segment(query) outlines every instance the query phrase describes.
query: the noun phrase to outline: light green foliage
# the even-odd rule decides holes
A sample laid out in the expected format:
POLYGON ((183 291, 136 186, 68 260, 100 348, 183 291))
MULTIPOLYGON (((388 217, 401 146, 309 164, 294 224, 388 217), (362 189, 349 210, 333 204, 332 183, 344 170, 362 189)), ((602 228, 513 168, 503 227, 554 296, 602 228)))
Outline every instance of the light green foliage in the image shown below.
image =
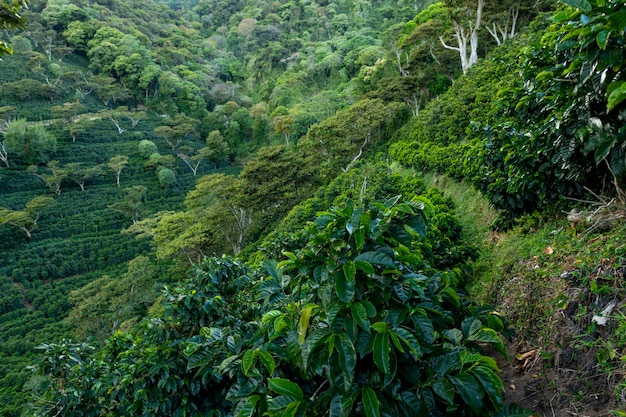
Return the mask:
POLYGON ((156 144, 152 141, 144 139, 145 140, 140 141, 138 145, 138 150, 140 155, 145 158, 150 158, 151 155, 158 152, 158 150, 156 144))
POLYGON ((67 171, 68 178, 80 186, 81 190, 84 191, 85 189, 85 183, 90 180, 103 176, 104 176, 105 172, 105 166, 101 164, 95 165, 84 164, 79 162, 75 163, 70 163, 65 166, 65 168, 67 171))
POLYGON ((96 337, 102 341, 121 327, 130 325, 127 321, 142 317, 158 295, 155 283, 155 268, 150 259, 144 256, 140 256, 129 261, 125 272, 119 276, 112 277, 106 275, 71 293, 68 300, 74 304, 69 319, 77 329, 76 334, 80 337, 96 337))
POLYGON ((398 103, 385 103, 379 99, 362 99, 351 106, 338 112, 333 116, 316 125, 311 126, 306 139, 302 141, 314 164, 319 166, 322 176, 335 175, 342 170, 349 170, 367 151, 379 143, 388 139, 393 131, 403 123, 406 119, 405 107, 398 103))
POLYGON ((187 138, 193 138, 197 136, 196 128, 194 119, 183 114, 178 114, 171 118, 167 118, 163 121, 163 125, 154 129, 154 133, 160 138, 164 139, 173 151, 187 138))
POLYGON ((0 224, 6 224, 16 227, 21 230, 30 238, 37 225, 41 213, 55 202, 53 198, 45 196, 37 196, 26 203, 24 210, 12 210, 4 207, 0 207, 0 224))
POLYGON ((158 168, 156 172, 159 183, 161 187, 166 188, 170 188, 176 184, 176 176, 173 170, 163 166, 158 168))
POLYGON ((106 165, 109 169, 115 173, 116 177, 116 183, 119 188, 120 185, 120 179, 122 170, 128 165, 129 160, 128 156, 124 155, 115 155, 109 159, 106 165))
POLYGON ((49 153, 55 152, 57 147, 57 138, 41 124, 30 124, 24 119, 16 119, 8 124, 4 132, 4 142, 6 150, 9 154, 13 154, 28 164, 46 162, 49 158, 49 153))
POLYGON ((27 169, 28 172, 39 178, 57 195, 61 194, 61 184, 68 176, 68 172, 67 168, 60 166, 58 160, 48 162, 44 171, 40 171, 38 166, 34 165, 30 165, 27 169))

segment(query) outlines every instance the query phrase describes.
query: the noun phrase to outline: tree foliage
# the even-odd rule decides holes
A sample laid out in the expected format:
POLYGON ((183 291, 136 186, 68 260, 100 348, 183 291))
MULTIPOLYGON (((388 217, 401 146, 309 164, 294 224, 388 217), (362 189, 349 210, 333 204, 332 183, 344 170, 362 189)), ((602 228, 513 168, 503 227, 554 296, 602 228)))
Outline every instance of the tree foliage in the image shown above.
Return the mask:
MULTIPOLYGON (((0 26, 3 30, 19 28, 25 26, 25 20, 21 14, 22 9, 27 8, 28 4, 28 0, 2 0, 0 4, 0 26)), ((0 57, 5 54, 12 54, 13 50, 10 44, 4 40, 0 40, 0 57)))

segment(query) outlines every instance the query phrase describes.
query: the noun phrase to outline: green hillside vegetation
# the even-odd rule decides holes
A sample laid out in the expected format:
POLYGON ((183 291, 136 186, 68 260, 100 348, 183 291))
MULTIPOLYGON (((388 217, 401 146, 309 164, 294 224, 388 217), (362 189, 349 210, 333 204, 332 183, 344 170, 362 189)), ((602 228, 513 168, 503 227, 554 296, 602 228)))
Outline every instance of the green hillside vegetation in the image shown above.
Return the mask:
POLYGON ((622 67, 626 12, 618 0, 549 2, 287 1, 107 1, 53 0, 29 2, 25 28, 11 26, 1 35, 6 54, 0 64, 0 287, 0 405, 2 416, 199 415, 236 416, 527 415, 538 413, 626 413, 623 391, 623 251, 625 78, 622 67))

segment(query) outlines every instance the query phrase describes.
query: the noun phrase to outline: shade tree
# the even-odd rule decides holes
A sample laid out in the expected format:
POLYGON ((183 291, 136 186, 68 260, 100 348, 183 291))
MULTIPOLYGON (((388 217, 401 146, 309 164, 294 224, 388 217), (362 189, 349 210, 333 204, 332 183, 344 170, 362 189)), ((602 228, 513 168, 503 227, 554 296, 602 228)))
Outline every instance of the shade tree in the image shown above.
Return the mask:
POLYGON ((46 167, 42 170, 38 165, 32 165, 28 166, 27 171, 31 174, 42 180, 54 193, 58 195, 61 194, 61 183, 68 178, 69 172, 67 168, 60 165, 58 161, 54 160, 47 163, 46 167))
POLYGON ((137 223, 145 213, 144 201, 145 201, 147 194, 147 187, 140 185, 136 185, 124 189, 124 200, 116 202, 108 206, 112 210, 119 212, 131 218, 133 223, 137 223))
POLYGON ((192 147, 188 146, 181 146, 178 151, 177 155, 189 168, 192 172, 194 176, 196 176, 201 163, 209 154, 209 149, 205 147, 200 149, 196 152, 192 147))
POLYGON ((155 128, 154 131, 155 135, 165 140, 172 150, 173 151, 180 145, 182 141, 188 138, 191 139, 197 137, 196 120, 183 114, 178 114, 173 117, 164 119, 162 125, 155 128))
POLYGON ((28 163, 32 164, 47 161, 50 153, 55 152, 57 147, 57 140, 53 133, 47 130, 43 125, 30 123, 23 119, 18 119, 7 122, 3 136, 4 162, 8 167, 8 155, 13 154, 28 163))
POLYGON ((111 171, 113 171, 116 177, 116 183, 119 188, 120 185, 120 178, 122 170, 128 165, 129 161, 128 156, 124 155, 115 155, 109 159, 106 165, 111 171))
POLYGON ((90 164, 79 162, 65 164, 65 168, 67 171, 67 178, 71 180, 80 186, 81 191, 85 191, 85 186, 86 182, 105 175, 105 166, 102 164, 90 164))
POLYGON ((313 160, 312 164, 320 167, 323 176, 339 172, 340 170, 347 171, 373 147, 390 136, 392 130, 403 122, 407 115, 407 108, 402 104, 393 102, 388 104, 379 99, 361 99, 353 105, 340 111, 316 125, 311 126, 303 143, 304 148, 313 160))
POLYGON ((29 239, 32 237, 32 233, 36 228, 40 216, 43 211, 56 202, 52 197, 44 196, 37 196, 26 203, 24 210, 12 210, 4 207, 0 207, 0 224, 7 224, 16 227, 25 233, 29 239))
POLYGON ((158 148, 154 142, 150 140, 145 139, 140 141, 137 148, 140 155, 145 158, 148 158, 153 154, 158 152, 158 148))

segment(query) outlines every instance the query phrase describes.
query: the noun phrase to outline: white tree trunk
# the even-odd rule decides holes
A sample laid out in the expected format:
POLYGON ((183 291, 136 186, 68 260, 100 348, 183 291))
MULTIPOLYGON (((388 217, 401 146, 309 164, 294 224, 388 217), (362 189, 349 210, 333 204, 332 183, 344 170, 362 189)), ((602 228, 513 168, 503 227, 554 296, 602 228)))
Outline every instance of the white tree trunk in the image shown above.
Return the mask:
POLYGON ((469 30, 467 33, 465 28, 455 20, 453 21, 455 32, 455 37, 457 42, 457 46, 447 45, 440 35, 440 41, 444 48, 457 51, 460 56, 463 74, 465 74, 470 67, 478 61, 479 32, 482 21, 482 15, 484 7, 484 0, 478 0, 476 12, 476 17, 474 23, 469 22, 469 30), (469 42, 469 55, 468 52, 468 40, 469 42))

